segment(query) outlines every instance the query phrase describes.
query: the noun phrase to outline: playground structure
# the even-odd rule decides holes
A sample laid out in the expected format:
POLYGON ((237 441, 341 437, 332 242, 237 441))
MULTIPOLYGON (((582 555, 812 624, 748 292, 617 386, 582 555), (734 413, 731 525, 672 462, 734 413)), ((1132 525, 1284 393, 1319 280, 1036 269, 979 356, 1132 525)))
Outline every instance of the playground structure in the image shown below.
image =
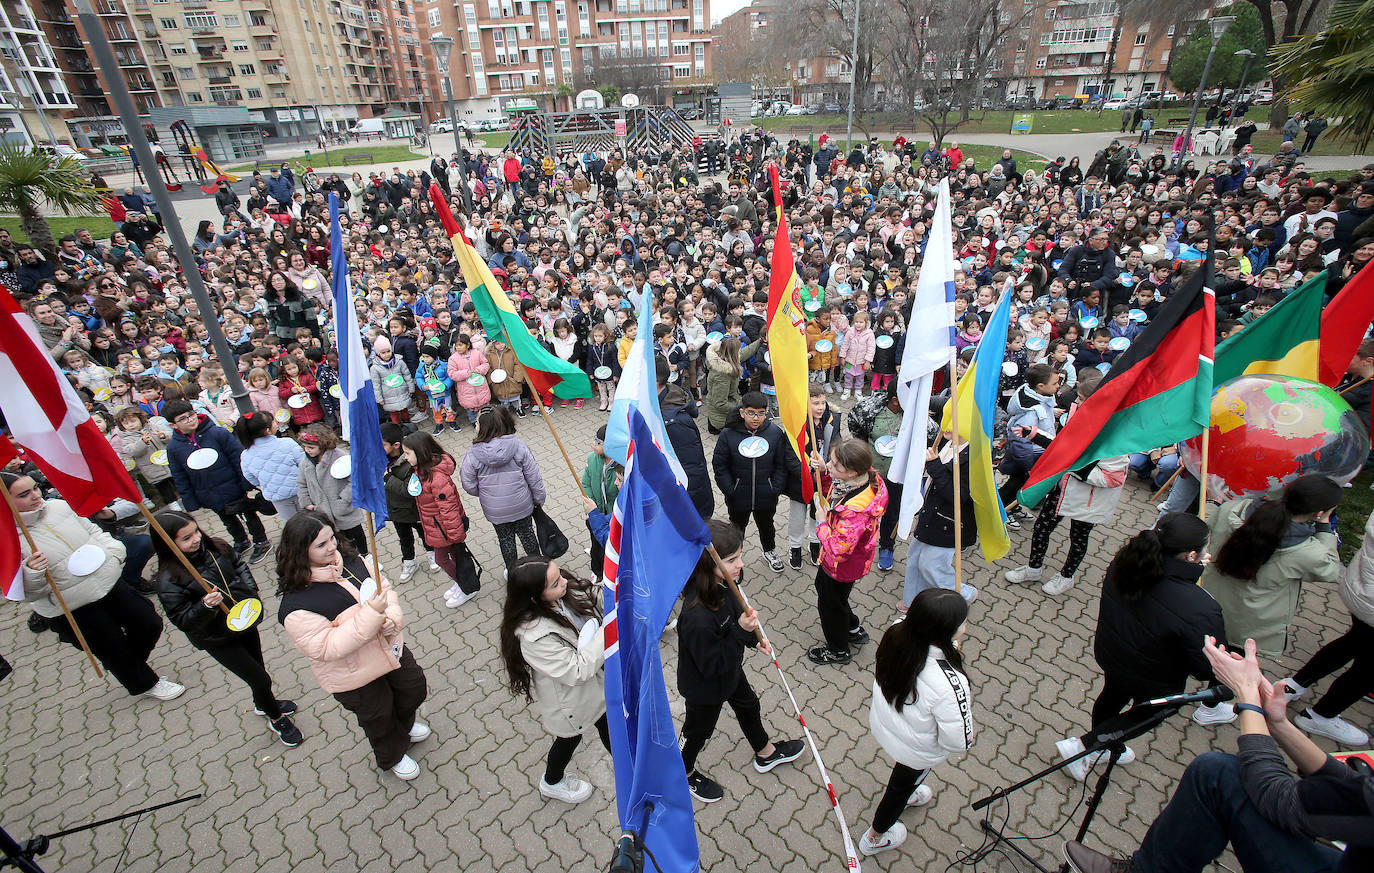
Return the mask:
POLYGON ((579 109, 566 112, 529 112, 517 122, 508 147, 517 152, 526 151, 538 155, 550 154, 558 158, 569 153, 579 154, 590 151, 617 152, 624 148, 634 151, 641 148, 660 149, 673 145, 680 146, 689 144, 696 135, 689 124, 670 107, 655 105, 629 108, 579 109))

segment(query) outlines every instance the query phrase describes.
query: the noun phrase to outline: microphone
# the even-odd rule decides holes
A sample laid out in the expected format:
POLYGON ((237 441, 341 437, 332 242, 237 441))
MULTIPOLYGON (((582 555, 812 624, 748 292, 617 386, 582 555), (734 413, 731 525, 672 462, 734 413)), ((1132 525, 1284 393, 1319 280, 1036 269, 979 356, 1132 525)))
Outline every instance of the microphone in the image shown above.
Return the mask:
POLYGON ((1218 703, 1228 701, 1234 698, 1234 694, 1227 686, 1220 685, 1194 692, 1169 696, 1145 701, 1142 705, 1151 706, 1180 706, 1192 704, 1212 705, 1218 703))

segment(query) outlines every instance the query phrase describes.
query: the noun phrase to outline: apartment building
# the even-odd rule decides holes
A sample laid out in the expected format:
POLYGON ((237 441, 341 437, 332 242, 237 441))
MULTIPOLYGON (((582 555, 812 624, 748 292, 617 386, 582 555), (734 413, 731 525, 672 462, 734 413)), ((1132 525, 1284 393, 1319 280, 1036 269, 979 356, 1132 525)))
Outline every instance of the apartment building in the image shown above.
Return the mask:
POLYGON ((1168 64, 1176 33, 1186 34, 1191 25, 1153 21, 1123 14, 1115 0, 1094 0, 1090 2, 1062 2, 1037 11, 1009 34, 1001 76, 1007 97, 1027 96, 1036 98, 1098 94, 1138 96, 1145 92, 1168 89, 1168 64))
POLYGON ((73 94, 63 74, 54 42, 27 0, 0 0, 0 136, 18 142, 48 141, 65 137, 67 132, 60 113, 75 108, 73 94))
MULTIPOLYGON (((460 120, 476 121, 497 117, 506 109, 545 103, 560 93, 567 95, 590 84, 615 83, 617 75, 633 76, 636 81, 656 81, 668 90, 699 86, 708 81, 711 47, 709 0, 460 0, 456 3, 426 0, 420 14, 426 37, 441 33, 455 37, 450 64, 454 98, 460 120)), ((430 63, 424 92, 430 119, 444 116, 442 72, 430 63)))

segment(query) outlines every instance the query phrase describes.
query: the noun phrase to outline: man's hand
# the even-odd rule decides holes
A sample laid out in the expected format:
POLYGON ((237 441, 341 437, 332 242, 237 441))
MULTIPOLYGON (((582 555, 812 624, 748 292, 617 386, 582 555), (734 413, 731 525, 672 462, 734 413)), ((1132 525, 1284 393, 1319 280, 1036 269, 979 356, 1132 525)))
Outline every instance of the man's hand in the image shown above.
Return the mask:
POLYGON ((1257 704, 1261 703, 1260 684, 1268 681, 1262 676, 1257 659, 1257 646, 1253 639, 1246 639, 1244 656, 1229 651, 1213 637, 1206 635, 1203 650, 1218 680, 1233 691, 1238 702, 1257 704))

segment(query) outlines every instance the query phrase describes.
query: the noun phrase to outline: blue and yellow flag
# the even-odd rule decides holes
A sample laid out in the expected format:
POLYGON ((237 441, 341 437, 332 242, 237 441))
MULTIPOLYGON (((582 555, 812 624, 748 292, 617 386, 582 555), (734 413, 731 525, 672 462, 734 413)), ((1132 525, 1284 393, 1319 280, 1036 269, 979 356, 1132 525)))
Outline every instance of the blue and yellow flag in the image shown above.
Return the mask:
POLYGON ((1010 549, 1006 512, 998 494, 992 458, 993 434, 1000 381, 1010 320, 1012 285, 1009 281, 980 341, 968 370, 957 385, 956 402, 946 405, 942 427, 946 431, 953 431, 953 413, 957 405, 957 441, 969 445, 969 488, 974 503, 978 538, 985 560, 993 561, 1003 557, 1010 549))

